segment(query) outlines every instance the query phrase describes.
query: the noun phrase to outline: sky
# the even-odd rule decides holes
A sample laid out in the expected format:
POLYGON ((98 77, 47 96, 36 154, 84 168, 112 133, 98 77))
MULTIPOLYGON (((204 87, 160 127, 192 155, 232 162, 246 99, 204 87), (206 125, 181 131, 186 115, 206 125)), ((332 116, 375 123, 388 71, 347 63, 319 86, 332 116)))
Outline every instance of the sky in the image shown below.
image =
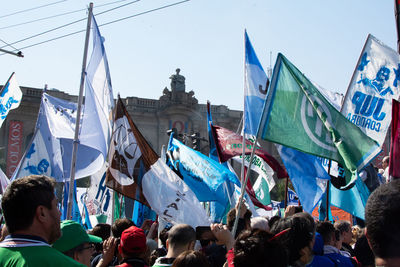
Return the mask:
MULTIPOLYGON (((173 6, 123 20, 123 18, 175 3, 181 0, 143 0, 135 2, 127 0, 94 0, 94 14, 99 25, 120 19, 121 21, 100 27, 100 31, 105 40, 105 47, 108 58, 115 98, 119 92, 122 98, 130 96, 158 99, 165 87, 170 88, 170 77, 178 67, 186 78, 186 91, 193 90, 199 102, 204 104, 209 99, 213 105, 225 105, 232 109, 243 110, 244 61, 244 30, 246 29, 259 59, 265 70, 274 65, 277 53, 281 52, 309 78, 328 90, 345 93, 364 44, 369 33, 373 35, 395 50, 397 39, 394 11, 394 1, 384 0, 340 0, 332 1, 310 0, 191 0, 173 6), (122 5, 126 6, 100 14, 98 14, 122 5)), ((7 47, 5 43, 10 44, 86 17, 89 1, 75 0, 18 0, 5 3, 0 11, 0 48, 8 50, 20 49, 26 57, 22 58, 7 54, 0 55, 0 84, 4 84, 12 72, 16 73, 17 80, 21 86, 41 88, 45 85, 78 96, 82 64, 85 32, 28 48, 24 47, 87 28, 85 20, 7 47), (55 17, 17 26, 13 25, 50 17, 55 17), (78 12, 60 16, 56 15, 74 11, 78 12)))

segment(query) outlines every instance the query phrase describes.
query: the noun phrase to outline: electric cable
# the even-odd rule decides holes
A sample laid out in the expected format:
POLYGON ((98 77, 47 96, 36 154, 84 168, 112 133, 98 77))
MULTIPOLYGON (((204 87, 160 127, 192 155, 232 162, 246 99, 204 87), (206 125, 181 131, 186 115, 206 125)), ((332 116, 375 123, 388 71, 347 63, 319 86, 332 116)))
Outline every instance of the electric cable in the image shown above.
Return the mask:
MULTIPOLYGON (((87 10, 85 7, 84 9, 80 9, 72 11, 69 11, 67 12, 54 15, 36 19, 19 23, 6 26, 2 27, 0 27, 0 30, 5 29, 11 28, 15 27, 32 23, 49 19, 63 16, 79 12, 87 10)), ((117 0, 119 1, 115 1, 108 3, 103 4, 96 6, 96 8, 103 7, 109 5, 115 4, 121 2, 128 1, 126 0, 117 0)))
POLYGON ((2 18, 18 14, 34 10, 38 9, 52 5, 53 5, 63 2, 68 1, 66 0, 60 0, 62 1, 58 1, 43 5, 27 9, 19 11, 4 15, 1 15, 0 18, 2 18))

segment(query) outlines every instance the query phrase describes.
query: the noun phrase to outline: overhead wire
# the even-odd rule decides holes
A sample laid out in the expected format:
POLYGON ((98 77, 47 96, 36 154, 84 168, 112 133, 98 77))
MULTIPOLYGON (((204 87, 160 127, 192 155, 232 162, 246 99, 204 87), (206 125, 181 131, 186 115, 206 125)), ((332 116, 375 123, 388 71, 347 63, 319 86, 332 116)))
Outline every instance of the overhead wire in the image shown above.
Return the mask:
MULTIPOLYGON (((43 32, 27 37, 17 41, 11 43, 11 45, 13 45, 30 39, 46 34, 59 29, 64 28, 76 23, 86 20, 88 18, 81 18, 83 19, 76 20, 66 24, 59 26, 43 32)), ((130 2, 114 8, 95 14, 98 15, 103 14, 126 6, 140 1, 141 0, 135 0, 130 2)), ((53 38, 49 40, 56 40, 60 38, 58 38, 53 38)), ((82 31, 78 31, 76 32, 72 34, 75 34, 80 32, 82 31)), ((71 34, 66 34, 65 37, 70 35, 71 34)), ((2 46, 0 48, 4 48, 7 46, 2 46)), ((20 50, 22 49, 24 48, 20 48, 20 50)), ((42 43, 44 42, 39 42, 42 43)))
MULTIPOLYGON (((176 2, 171 4, 156 8, 129 16, 119 19, 102 24, 98 25, 100 27, 108 25, 128 19, 135 17, 153 12, 174 6, 190 1, 191 0, 184 0, 182 1, 176 2)), ((46 43, 73 35, 86 31, 87 30, 80 30, 67 34, 63 35, 43 41, 26 46, 19 49, 20 50, 26 49, 32 47, 46 43)), ((75 21, 58 27, 39 34, 34 35, 33 37, 29 37, 22 40, 17 41, 11 44, 13 44, 18 43, 49 32, 72 24, 86 19, 86 18, 75 21)), ((99 15, 117 9, 115 8, 108 10, 99 13, 94 15, 99 15)), ((136 2, 141 0, 137 0, 133 2, 136 2)), ((0 56, 5 54, 3 53, 4 54, 0 54, 0 56)))
POLYGON ((23 13, 34 10, 49 6, 57 4, 63 2, 68 1, 66 0, 60 0, 62 1, 58 1, 54 2, 39 6, 23 10, 19 11, 4 15, 1 15, 0 18, 2 18, 18 14, 23 13))
MULTIPOLYGON (((67 15, 83 11, 87 10, 85 7, 84 9, 80 9, 54 15, 36 19, 19 23, 6 26, 2 27, 0 27, 0 30, 5 29, 11 28, 23 25, 30 24, 36 22, 50 19, 67 15)), ((121 2, 128 1, 126 0, 117 0, 119 1, 115 1, 103 4, 96 6, 96 8, 114 4, 121 2)))

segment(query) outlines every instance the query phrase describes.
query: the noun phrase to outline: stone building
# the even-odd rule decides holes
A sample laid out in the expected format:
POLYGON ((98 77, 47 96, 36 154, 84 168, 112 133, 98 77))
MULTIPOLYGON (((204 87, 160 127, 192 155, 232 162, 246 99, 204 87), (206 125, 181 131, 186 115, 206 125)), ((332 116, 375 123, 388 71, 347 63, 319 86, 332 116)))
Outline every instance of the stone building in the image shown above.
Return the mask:
MULTIPOLYGON (((208 139, 206 116, 207 104, 199 104, 193 91, 186 92, 185 83, 185 77, 179 74, 181 70, 177 69, 175 74, 170 77, 171 81, 170 88, 165 87, 159 100, 136 97, 128 97, 123 100, 130 115, 137 126, 147 140, 156 152, 160 153, 161 147, 167 145, 168 139, 167 131, 175 127, 177 132, 181 137, 187 136, 197 133, 201 137, 208 139)), ((21 87, 23 94, 21 104, 18 108, 11 111, 7 117, 0 130, 0 164, 3 169, 10 176, 29 144, 33 134, 39 109, 43 89, 25 87, 21 87)), ((230 110, 226 105, 212 105, 211 110, 214 123, 234 131, 238 128, 242 115, 242 111, 230 110)), ((50 95, 70 101, 77 102, 77 96, 71 95, 54 89, 45 91, 50 95)), ((208 155, 208 143, 205 141, 201 141, 199 150, 208 155)), ((187 137, 187 145, 192 147, 192 139, 187 137)))

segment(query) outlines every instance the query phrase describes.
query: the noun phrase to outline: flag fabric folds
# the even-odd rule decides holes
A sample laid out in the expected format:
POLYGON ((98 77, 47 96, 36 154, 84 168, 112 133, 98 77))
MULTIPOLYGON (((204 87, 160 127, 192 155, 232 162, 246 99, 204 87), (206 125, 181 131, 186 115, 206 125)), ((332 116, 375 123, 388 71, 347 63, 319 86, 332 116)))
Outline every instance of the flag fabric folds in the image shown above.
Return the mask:
POLYGON ((282 54, 278 54, 270 89, 266 100, 258 134, 263 139, 294 148, 300 151, 337 161, 346 167, 349 173, 346 177, 346 186, 357 179, 357 172, 374 158, 380 151, 377 142, 368 137, 355 125, 351 123, 327 101, 312 83, 291 63, 282 55, 282 54))
POLYGON ((390 156, 389 163, 389 176, 392 178, 396 178, 396 179, 400 178, 400 102, 397 101, 393 99, 392 108, 392 113, 391 136, 390 156))
POLYGON ((86 69, 85 90, 85 102, 79 138, 80 142, 85 144, 90 147, 97 149, 100 153, 93 164, 97 166, 91 174, 99 170, 106 160, 108 149, 108 145, 111 137, 112 129, 112 112, 114 104, 109 68, 102 37, 97 26, 96 20, 92 16, 93 34, 93 48, 90 60, 86 69))
MULTIPOLYGON (((214 137, 219 158, 223 162, 224 162, 236 156, 241 156, 242 152, 242 143, 243 137, 229 130, 222 127, 216 125, 212 125, 212 129, 214 137)), ((283 178, 287 177, 287 172, 279 163, 276 159, 260 148, 256 147, 255 154, 264 160, 267 164, 262 164, 261 160, 257 160, 251 164, 262 169, 262 173, 272 178, 273 171, 275 171, 278 178, 283 178)), ((250 141, 246 139, 245 142, 245 154, 250 157, 251 152, 253 145, 250 141)))
POLYGON ((260 112, 264 104, 264 100, 267 92, 268 84, 268 79, 259 61, 251 43, 248 36, 245 30, 245 75, 244 98, 244 134, 256 135, 260 119, 260 112))
MULTIPOLYGON (((71 157, 76 116, 77 105, 73 103, 53 97, 43 92, 38 118, 33 138, 31 143, 21 160, 16 170, 13 175, 13 179, 33 174, 43 174, 53 177, 59 182, 68 180, 70 176, 71 157)), ((101 152, 95 148, 91 147, 86 142, 79 142, 78 147, 76 166, 76 178, 81 178, 95 173, 98 169, 96 160, 101 152)))
POLYGON ((193 192, 158 156, 143 137, 130 117, 121 99, 118 98, 115 114, 114 125, 109 155, 109 167, 106 178, 106 185, 127 196, 151 207, 160 217, 168 222, 175 224, 180 223, 186 223, 195 227, 201 225, 209 225, 210 222, 203 208, 193 192))
POLYGON ((225 181, 229 181, 238 185, 240 185, 240 183, 235 174, 234 174, 227 168, 218 162, 184 145, 176 139, 171 135, 167 151, 168 151, 169 159, 174 167, 174 168, 182 177, 184 181, 192 190, 200 201, 217 201, 222 204, 225 203, 225 196, 223 195, 217 194, 218 189, 225 181))
POLYGON ((396 51, 385 45, 372 35, 368 35, 367 39, 354 72, 348 88, 341 112, 350 121, 361 129, 368 136, 378 142, 379 145, 383 146, 391 121, 391 113, 392 99, 399 99, 400 93, 400 56, 396 51))
POLYGON ((281 158, 289 174, 290 179, 299 198, 304 210, 305 211, 311 214, 314 209, 315 208, 325 192, 327 183, 330 179, 330 177, 321 164, 320 160, 316 157, 281 145, 276 145, 281 158))
POLYGON ((12 73, 10 77, 2 89, 0 95, 0 128, 10 110, 17 108, 20 104, 22 97, 22 92, 16 80, 15 73, 12 73))
POLYGON ((2 170, 0 167, 0 194, 1 196, 4 192, 6 188, 10 183, 10 180, 9 179, 2 170))

